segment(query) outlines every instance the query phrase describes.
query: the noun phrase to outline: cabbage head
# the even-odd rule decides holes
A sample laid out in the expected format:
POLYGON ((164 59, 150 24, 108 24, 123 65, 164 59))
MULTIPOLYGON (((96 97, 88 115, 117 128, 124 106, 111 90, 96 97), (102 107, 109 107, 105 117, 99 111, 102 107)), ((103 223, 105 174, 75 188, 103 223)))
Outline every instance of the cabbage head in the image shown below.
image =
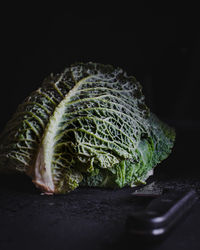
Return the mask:
POLYGON ((152 173, 153 168, 170 154, 175 140, 175 131, 156 117, 148 108, 145 103, 141 85, 133 76, 128 76, 122 69, 96 63, 77 63, 67 68, 60 74, 51 75, 44 80, 40 88, 30 94, 18 108, 6 125, 0 137, 0 172, 23 172, 32 178, 33 183, 45 193, 49 194, 56 193, 66 193, 80 186, 101 187, 119 187, 139 185, 144 182, 152 173))

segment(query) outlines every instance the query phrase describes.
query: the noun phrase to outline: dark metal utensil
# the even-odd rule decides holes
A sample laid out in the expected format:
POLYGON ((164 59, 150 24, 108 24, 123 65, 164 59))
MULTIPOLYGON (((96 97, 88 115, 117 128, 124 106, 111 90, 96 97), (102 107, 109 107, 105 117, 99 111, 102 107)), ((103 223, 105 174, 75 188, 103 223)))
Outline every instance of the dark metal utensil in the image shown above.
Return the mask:
MULTIPOLYGON (((126 224, 126 228, 130 235, 134 235, 138 239, 146 239, 153 240, 163 238, 177 223, 190 209, 194 205, 198 198, 196 193, 194 190, 186 191, 182 191, 168 190, 168 191, 159 196, 156 193, 157 198, 153 199, 145 209, 141 211, 130 214, 127 219, 126 224)), ((142 193, 137 192, 135 196, 142 196, 142 193)), ((149 193, 147 196, 151 195, 149 193)))

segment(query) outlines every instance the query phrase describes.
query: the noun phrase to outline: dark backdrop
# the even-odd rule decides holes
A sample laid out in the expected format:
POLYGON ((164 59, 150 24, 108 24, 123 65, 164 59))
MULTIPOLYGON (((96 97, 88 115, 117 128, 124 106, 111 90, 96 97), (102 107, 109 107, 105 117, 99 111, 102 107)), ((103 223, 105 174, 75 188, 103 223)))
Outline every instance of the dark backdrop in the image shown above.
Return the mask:
MULTIPOLYGON (((15 6, 9 2, 7 7, 1 6, 1 27, 0 32, 2 45, 0 57, 3 64, 1 76, 0 101, 1 116, 0 125, 1 130, 18 105, 32 91, 39 87, 44 77, 52 72, 57 73, 76 61, 92 61, 119 66, 127 70, 128 74, 133 75, 140 81, 143 87, 147 103, 158 116, 175 127, 177 132, 176 144, 170 157, 156 168, 153 178, 162 187, 170 187, 174 189, 189 187, 194 188, 200 193, 199 147, 193 147, 199 143, 200 135, 199 89, 200 77, 199 69, 200 47, 199 24, 199 8, 188 2, 184 5, 162 5, 157 3, 146 5, 133 1, 131 6, 122 5, 122 0, 118 6, 115 0, 115 6, 102 5, 102 1, 93 1, 93 6, 80 6, 77 1, 74 6, 64 5, 49 3, 45 6, 31 4, 29 0, 27 5, 20 5, 18 0, 15 6)), ((21 249, 57 249, 77 249, 74 245, 79 245, 78 249, 111 249, 111 247, 105 248, 99 246, 114 245, 114 249, 130 249, 128 239, 123 240, 124 224, 128 214, 144 204, 131 198, 132 189, 126 188, 117 190, 79 189, 65 196, 40 196, 28 178, 22 177, 6 177, 2 175, 0 179, 0 250, 21 249)), ((199 228, 200 224, 199 215, 200 202, 182 226, 175 229, 174 233, 156 249, 199 249, 199 228)), ((135 247, 135 242, 131 238, 131 245, 135 247)), ((147 242, 147 249, 155 249, 150 247, 147 242)))
POLYGON ((199 68, 200 48, 200 42, 197 6, 187 5, 172 6, 154 4, 144 5, 133 1, 131 6, 115 5, 111 7, 107 6, 102 6, 97 2, 91 7, 81 6, 77 3, 71 6, 49 4, 45 6, 31 4, 27 5, 10 5, 2 9, 1 34, 1 40, 5 43, 2 47, 3 63, 3 75, 1 85, 0 100, 1 114, 0 129, 3 127, 20 102, 33 90, 40 86, 43 78, 52 72, 56 73, 73 63, 79 61, 92 61, 119 66, 127 70, 128 74, 133 75, 140 81, 143 86, 146 97, 146 102, 159 117, 170 122, 174 127, 198 128, 200 123, 198 86, 200 82, 199 68))

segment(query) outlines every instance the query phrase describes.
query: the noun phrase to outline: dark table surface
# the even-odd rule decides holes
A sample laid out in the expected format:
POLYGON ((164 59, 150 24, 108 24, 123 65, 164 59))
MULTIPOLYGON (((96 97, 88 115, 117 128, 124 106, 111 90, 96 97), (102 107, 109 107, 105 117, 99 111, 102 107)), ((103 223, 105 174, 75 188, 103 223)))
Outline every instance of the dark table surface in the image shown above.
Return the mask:
MULTIPOLYGON (((140 249, 154 249, 163 250, 167 249, 196 250, 200 250, 200 200, 195 204, 192 209, 163 241, 153 244, 142 242, 136 242, 134 238, 127 237, 125 226, 127 215, 134 211, 144 208, 147 204, 147 200, 132 197, 133 188, 127 188, 111 190, 112 189, 97 189, 81 188, 74 191, 67 195, 46 196, 40 195, 39 191, 35 189, 28 177, 24 176, 2 176, 0 178, 0 250, 9 249, 51 249, 86 249, 90 250, 101 249, 136 249, 139 243, 140 249)), ((196 190, 199 195, 200 191, 200 181, 199 152, 198 142, 200 135, 198 127, 193 129, 179 129, 177 132, 177 138, 175 147, 171 156, 156 168, 154 176, 149 179, 148 183, 154 182, 158 187, 171 187, 175 189, 180 189, 191 188, 196 190)))

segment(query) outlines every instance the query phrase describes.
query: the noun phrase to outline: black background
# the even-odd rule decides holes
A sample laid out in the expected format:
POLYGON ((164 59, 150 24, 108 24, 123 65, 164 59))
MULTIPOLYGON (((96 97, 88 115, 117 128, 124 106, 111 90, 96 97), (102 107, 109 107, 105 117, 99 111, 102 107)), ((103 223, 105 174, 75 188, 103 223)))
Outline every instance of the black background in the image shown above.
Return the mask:
POLYGON ((112 6, 97 4, 88 6, 76 4, 72 5, 50 4, 44 6, 38 5, 10 5, 2 9, 1 34, 3 61, 3 73, 0 96, 0 106, 5 108, 1 109, 1 129, 20 103, 32 91, 39 87, 43 79, 52 72, 59 72, 71 64, 78 61, 90 61, 119 66, 126 70, 129 75, 134 75, 143 85, 147 103, 157 115, 165 120, 170 120, 173 126, 197 127, 200 123, 198 86, 200 82, 199 69, 200 45, 198 7, 191 4, 169 5, 156 3, 144 4, 133 1, 132 5, 128 6, 116 3, 112 6))
MULTIPOLYGON (((22 102, 29 93, 39 87, 43 79, 52 72, 59 72, 74 62, 81 61, 85 62, 90 61, 119 66, 127 71, 129 75, 134 75, 142 84, 147 104, 160 118, 175 127, 177 134, 176 144, 171 156, 156 169, 154 178, 163 186, 170 185, 174 188, 188 186, 200 190, 199 178, 200 174, 198 159, 199 150, 198 145, 200 137, 199 88, 200 80, 199 64, 200 52, 200 36, 198 7, 189 3, 178 5, 166 5, 163 1, 146 4, 139 2, 131 1, 132 5, 128 6, 122 3, 111 6, 96 2, 88 6, 77 2, 71 6, 68 2, 64 5, 48 3, 44 6, 33 4, 9 4, 1 9, 1 59, 3 64, 1 78, 0 103, 1 111, 0 130, 4 127, 7 121, 15 110, 18 104, 22 102)), ((1 221, 0 232, 0 249, 58 249, 69 249, 82 249, 121 249, 127 246, 127 239, 123 239, 124 229, 124 224, 127 213, 140 206, 135 202, 130 201, 132 189, 112 190, 85 189, 73 191, 70 195, 49 197, 40 196, 29 180, 24 177, 10 177, 0 176, 0 215, 1 221)), ((200 202, 191 215, 164 243, 151 249, 154 249, 199 249, 199 212, 200 202)), ((150 245, 146 244, 144 249, 148 249, 150 245)))

